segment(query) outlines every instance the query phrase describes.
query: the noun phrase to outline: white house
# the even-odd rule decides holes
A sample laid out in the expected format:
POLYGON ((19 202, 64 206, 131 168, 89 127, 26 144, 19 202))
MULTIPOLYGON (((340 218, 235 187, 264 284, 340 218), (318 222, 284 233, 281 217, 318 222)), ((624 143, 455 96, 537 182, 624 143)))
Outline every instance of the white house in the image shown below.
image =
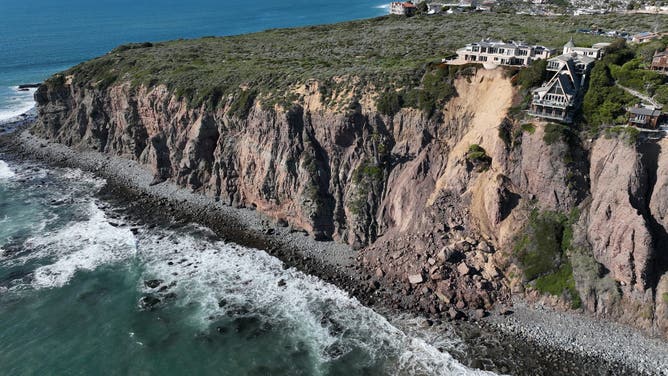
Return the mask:
POLYGON ((479 42, 468 44, 463 48, 457 50, 458 61, 463 62, 485 63, 498 65, 517 66, 528 66, 533 61, 540 59, 547 59, 552 55, 553 51, 543 46, 533 45, 528 45, 521 42, 510 41, 508 42, 486 39, 479 42))

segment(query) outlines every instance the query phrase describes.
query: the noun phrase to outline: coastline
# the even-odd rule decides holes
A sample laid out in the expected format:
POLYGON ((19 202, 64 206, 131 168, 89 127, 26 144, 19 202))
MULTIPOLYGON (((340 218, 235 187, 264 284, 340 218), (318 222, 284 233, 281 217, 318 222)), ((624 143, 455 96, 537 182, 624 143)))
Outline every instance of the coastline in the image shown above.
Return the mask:
MULTIPOLYGON (((0 149, 22 158, 42 161, 54 165, 81 168, 106 179, 108 184, 101 194, 106 200, 124 202, 132 216, 154 221, 169 220, 198 222, 210 227, 224 239, 243 245, 261 249, 304 272, 314 275, 345 290, 363 303, 386 315, 397 317, 402 314, 382 305, 384 298, 395 292, 382 288, 376 289, 369 286, 366 272, 356 265, 357 252, 344 245, 333 242, 319 242, 304 234, 268 220, 261 214, 249 208, 232 208, 203 195, 191 192, 170 182, 151 185, 153 177, 148 169, 134 161, 90 151, 78 152, 63 145, 49 142, 30 135, 27 129, 28 123, 8 127, 16 131, 0 137, 0 149)), ((457 322, 453 324, 475 356, 488 357, 499 372, 521 374, 625 374, 668 375, 668 344, 645 336, 629 328, 574 313, 557 312, 550 309, 538 309, 518 300, 511 309, 514 313, 505 317, 495 313, 480 322, 457 322), (527 357, 523 369, 526 373, 498 366, 502 359, 513 355, 527 357), (549 369, 552 364, 561 364, 562 368, 549 369), (532 358, 546 356, 545 360, 532 358)), ((426 324, 424 319, 419 319, 421 328, 437 334, 443 330, 438 321, 426 324)), ((481 368, 485 365, 477 359, 466 365, 481 368)))

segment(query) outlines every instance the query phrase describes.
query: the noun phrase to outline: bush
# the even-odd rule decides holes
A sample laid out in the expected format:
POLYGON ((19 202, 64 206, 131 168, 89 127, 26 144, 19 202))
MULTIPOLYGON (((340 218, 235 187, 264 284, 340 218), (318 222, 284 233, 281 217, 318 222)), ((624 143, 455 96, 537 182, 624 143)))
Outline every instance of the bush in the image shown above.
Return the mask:
POLYGON ((565 256, 571 247, 572 233, 572 227, 579 217, 579 210, 574 210, 567 216, 559 212, 533 210, 530 216, 529 222, 525 230, 525 234, 519 238, 515 245, 514 251, 527 281, 532 282, 535 288, 540 292, 560 296, 566 293, 570 300, 573 308, 578 308, 581 304, 580 298, 575 287, 572 268, 569 259, 565 256))
POLYGON ((564 141, 566 134, 568 131, 568 127, 564 125, 556 123, 549 123, 545 126, 544 131, 543 140, 547 145, 551 145, 557 142, 564 141))
POLYGON ((241 92, 238 98, 232 103, 230 108, 229 113, 236 117, 240 119, 246 118, 255 101, 257 94, 256 90, 249 89, 241 92))
POLYGON ((530 134, 534 134, 536 129, 535 125, 531 123, 525 123, 521 125, 521 130, 530 134))
POLYGON ((614 126, 616 127, 605 128, 605 137, 610 138, 614 137, 618 137, 626 141, 627 144, 631 146, 636 144, 640 132, 637 128, 633 127, 623 126, 614 126))
POLYGON ((539 60, 534 62, 528 67, 520 70, 518 74, 516 79, 515 84, 521 86, 525 90, 541 85, 547 78, 547 60, 539 60))
POLYGON ((400 95, 394 91, 386 91, 381 94, 377 100, 376 106, 378 111, 382 114, 392 116, 399 112, 402 109, 403 101, 400 95))
POLYGON ((663 292, 662 297, 664 303, 668 303, 668 293, 664 293, 663 292))
POLYGON ((478 171, 481 172, 487 169, 491 165, 492 159, 487 155, 486 150, 477 144, 471 144, 466 155, 467 161, 478 167, 478 171))
POLYGON ((572 268, 569 262, 564 262, 557 271, 537 278, 535 281, 535 287, 538 291, 556 296, 562 296, 563 294, 567 294, 571 302, 571 308, 576 309, 581 307, 582 302, 576 288, 572 268))

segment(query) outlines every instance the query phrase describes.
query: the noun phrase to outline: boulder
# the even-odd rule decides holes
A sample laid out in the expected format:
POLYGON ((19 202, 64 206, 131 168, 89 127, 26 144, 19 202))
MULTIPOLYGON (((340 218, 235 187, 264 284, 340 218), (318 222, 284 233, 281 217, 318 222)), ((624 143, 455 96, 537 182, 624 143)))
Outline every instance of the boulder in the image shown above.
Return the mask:
POLYGON ((158 279, 151 279, 153 280, 148 280, 144 281, 144 285, 149 288, 153 289, 157 287, 165 281, 158 279))
POLYGON ((419 284, 424 282, 424 278, 423 278, 422 274, 414 274, 408 276, 409 282, 412 284, 419 284))
POLYGON ((457 266, 457 270, 458 272, 461 276, 465 276, 469 274, 471 272, 471 268, 465 263, 462 262, 457 266))

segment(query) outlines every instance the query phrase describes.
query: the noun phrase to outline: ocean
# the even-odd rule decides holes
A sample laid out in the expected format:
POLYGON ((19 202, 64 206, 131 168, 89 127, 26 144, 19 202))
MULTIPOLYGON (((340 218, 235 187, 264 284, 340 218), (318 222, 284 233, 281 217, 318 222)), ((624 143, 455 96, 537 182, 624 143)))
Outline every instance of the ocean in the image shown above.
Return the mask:
POLYGON ((219 36, 241 34, 275 28, 331 23, 377 16, 387 13, 386 3, 380 0, 338 1, 312 0, 258 0, 251 2, 228 3, 210 0, 179 1, 175 0, 150 1, 144 0, 103 0, 97 1, 75 0, 30 0, 26 1, 0 0, 0 121, 24 113, 33 106, 32 91, 18 91, 16 86, 26 83, 40 82, 51 75, 84 61, 103 54, 121 44, 135 42, 172 40, 182 38, 193 38, 212 35, 219 36))
POLYGON ((141 223, 127 219, 123 205, 107 201, 99 193, 106 181, 76 169, 50 167, 37 163, 0 158, 0 206, 0 375, 413 375, 463 375, 492 374, 470 369, 455 360, 449 351, 465 351, 463 343, 454 333, 426 336, 407 320, 403 329, 334 286, 289 267, 267 253, 220 240, 211 230, 196 224, 141 223))
MULTIPOLYGON (((83 171, 18 160, 0 154, 0 375, 468 375, 484 373, 469 368, 454 359, 450 352, 465 352, 464 343, 454 334, 425 336, 417 321, 399 319, 400 325, 366 307, 340 289, 288 266, 265 252, 221 240, 211 230, 196 224, 130 222, 122 205, 106 201, 100 193, 106 182, 83 171)), ((123 43, 246 33, 270 28, 328 23, 382 15, 388 11, 380 1, 335 2, 319 0, 267 1, 227 3, 208 0, 180 1, 103 0, 95 2, 79 0, 0 1, 0 121, 23 113, 33 106, 32 91, 19 91, 17 85, 42 81, 50 75, 105 52, 123 43)))

